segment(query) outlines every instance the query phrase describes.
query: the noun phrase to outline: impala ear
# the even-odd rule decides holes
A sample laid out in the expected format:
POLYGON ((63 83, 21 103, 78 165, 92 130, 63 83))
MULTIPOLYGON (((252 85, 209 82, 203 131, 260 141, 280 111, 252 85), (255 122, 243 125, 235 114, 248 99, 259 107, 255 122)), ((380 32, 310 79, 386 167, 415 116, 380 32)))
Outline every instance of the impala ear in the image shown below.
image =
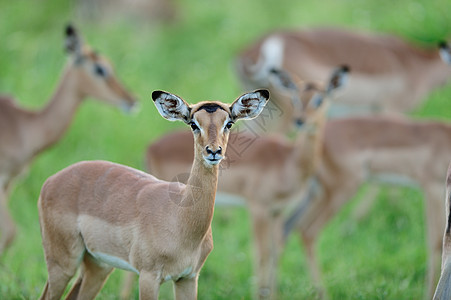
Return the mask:
POLYGON ((346 82, 350 69, 348 66, 344 65, 335 69, 331 76, 326 90, 327 94, 328 94, 337 89, 343 86, 346 82))
POLYGON ((70 24, 68 24, 65 29, 65 44, 64 44, 66 52, 70 53, 71 54, 81 55, 82 41, 82 40, 77 31, 75 27, 70 24))
POLYGON ((252 119, 258 116, 261 112, 269 99, 269 91, 265 89, 261 89, 245 94, 241 96, 232 103, 230 107, 231 115, 233 120, 244 119, 252 119))
POLYGON ((157 109, 162 116, 167 119, 171 121, 180 120, 186 123, 189 123, 190 115, 190 108, 188 104, 184 100, 177 96, 161 90, 156 91, 152 92, 152 98, 155 104, 157 109))
POLYGON ((447 42, 443 41, 439 43, 439 52, 442 59, 444 61, 448 64, 451 64, 451 49, 447 42))

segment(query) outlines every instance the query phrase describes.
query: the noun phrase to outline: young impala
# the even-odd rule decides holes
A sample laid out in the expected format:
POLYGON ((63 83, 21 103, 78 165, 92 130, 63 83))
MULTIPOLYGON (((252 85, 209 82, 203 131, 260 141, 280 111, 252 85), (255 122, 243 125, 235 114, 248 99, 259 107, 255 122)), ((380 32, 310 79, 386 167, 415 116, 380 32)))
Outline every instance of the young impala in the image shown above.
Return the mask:
POLYGON ((35 156, 58 141, 67 129, 76 111, 82 100, 88 97, 94 97, 129 110, 135 103, 134 97, 124 89, 116 77, 111 66, 106 59, 90 49, 81 39, 74 27, 68 25, 65 31, 65 48, 69 55, 69 61, 66 66, 59 84, 53 96, 45 107, 39 111, 30 111, 20 108, 11 97, 0 96, 0 227, 0 254, 11 243, 15 234, 15 226, 7 208, 7 196, 11 181, 30 163, 35 156))
POLYGON ((260 113, 269 98, 268 90, 258 90, 242 95, 231 106, 215 101, 201 102, 191 106, 177 96, 161 91, 153 91, 152 97, 158 110, 163 117, 171 121, 180 120, 191 126, 194 137, 194 158, 187 184, 163 181, 145 173, 125 166, 103 161, 91 161, 77 163, 55 174, 44 183, 38 203, 43 244, 49 277, 40 299, 60 299, 66 286, 81 264, 81 273, 68 295, 70 299, 93 299, 114 267, 139 273, 140 299, 158 299, 159 285, 170 280, 174 282, 176 299, 195 299, 197 295, 197 283, 200 270, 213 246, 211 227, 218 176, 219 163, 224 157, 231 127, 237 120, 254 118, 260 113))
MULTIPOLYGON (((219 180, 218 191, 241 196, 245 198, 250 211, 252 222, 256 255, 255 268, 255 273, 258 278, 258 297, 263 299, 276 297, 276 272, 282 235, 285 209, 301 197, 308 181, 318 162, 315 158, 320 147, 322 127, 324 126, 326 105, 323 105, 323 98, 328 97, 331 92, 342 84, 343 79, 348 71, 346 66, 335 71, 325 88, 318 84, 298 82, 297 86, 303 103, 303 121, 306 132, 302 131, 294 143, 278 136, 259 137, 250 132, 231 135, 229 146, 219 180)), ((148 148, 147 155, 148 169, 159 177, 170 180, 187 173, 189 169, 189 163, 194 154, 191 149, 193 144, 192 138, 188 132, 177 132, 165 136, 160 140, 154 143, 148 148)), ((281 76, 278 71, 274 76, 281 76)))
MULTIPOLYGON (((410 44, 395 36, 368 33, 335 28, 313 28, 301 30, 281 30, 266 35, 248 46, 237 55, 236 68, 240 80, 246 88, 267 87, 274 95, 268 75, 271 69, 283 69, 304 80, 312 80, 325 81, 336 65, 346 64, 353 70, 348 83, 341 91, 335 94, 332 101, 331 114, 337 116, 386 112, 407 112, 418 106, 432 90, 445 83, 451 77, 451 68, 441 62, 438 50, 418 47, 410 44)), ((273 123, 269 126, 282 133, 290 124, 285 121, 292 119, 292 105, 287 97, 277 97, 273 96, 268 107, 276 107, 272 118, 266 118, 273 123)))
POLYGON ((440 278, 434 295, 433 300, 444 300, 451 299, 451 163, 448 168, 447 176, 446 181, 446 198, 445 202, 446 206, 446 219, 447 221, 443 238, 442 266, 442 269, 440 278))

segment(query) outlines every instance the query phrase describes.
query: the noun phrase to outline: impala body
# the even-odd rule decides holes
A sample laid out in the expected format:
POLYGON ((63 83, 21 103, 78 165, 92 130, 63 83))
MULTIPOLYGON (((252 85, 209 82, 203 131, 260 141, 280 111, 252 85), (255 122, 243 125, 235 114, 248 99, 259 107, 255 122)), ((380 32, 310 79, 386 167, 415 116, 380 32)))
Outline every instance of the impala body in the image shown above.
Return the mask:
MULTIPOLYGON (((445 83, 451 75, 451 68, 442 62, 437 48, 425 48, 413 45, 393 35, 380 34, 337 28, 313 28, 300 30, 280 30, 265 35, 241 51, 236 57, 236 68, 240 80, 246 88, 267 87, 273 95, 267 109, 272 108, 272 119, 267 117, 265 128, 269 131, 285 132, 292 127, 293 105, 289 95, 281 95, 270 79, 269 72, 273 69, 282 69, 290 73, 293 77, 308 81, 324 82, 335 67, 344 64, 353 70, 345 87, 333 95, 330 115, 337 117, 349 115, 374 114, 384 112, 407 112, 417 107, 431 91, 445 83)), ((269 115, 271 112, 264 111, 262 115, 269 115)))
POLYGON ((85 98, 91 96, 128 110, 132 108, 136 101, 132 95, 122 87, 121 83, 116 79, 112 67, 105 58, 91 50, 88 46, 83 44, 81 38, 72 26, 67 26, 65 34, 65 46, 69 56, 69 61, 63 72, 60 82, 54 94, 47 105, 41 111, 29 111, 22 108, 10 97, 0 95, 0 236, 0 253, 10 244, 15 234, 15 225, 7 210, 7 194, 11 181, 31 162, 33 158, 44 150, 57 142, 62 136, 69 126, 77 108, 85 98))
POLYGON ((259 90, 241 96, 231 105, 213 101, 203 102, 189 106, 182 98, 162 91, 153 92, 152 97, 161 115, 168 120, 180 120, 191 126, 195 142, 193 146, 195 154, 187 184, 164 181, 145 173, 125 166, 103 161, 80 162, 65 169, 52 176, 44 183, 38 203, 43 244, 49 277, 41 299, 60 299, 66 286, 81 265, 80 275, 68 295, 69 299, 94 299, 113 268, 119 268, 139 274, 140 299, 157 299, 160 285, 165 281, 174 280, 175 299, 195 299, 197 295, 197 282, 200 270, 213 246, 211 228, 219 165, 226 150, 230 127, 236 120, 253 118, 261 112, 269 97, 268 90, 259 90))
POLYGON ((314 189, 313 196, 302 208, 302 213, 297 215, 299 232, 307 252, 309 265, 318 285, 320 281, 319 271, 315 258, 315 242, 323 228, 348 200, 352 199, 362 184, 373 179, 377 180, 385 177, 414 180, 424 191, 426 214, 426 237, 428 254, 427 281, 427 298, 431 298, 438 277, 442 232, 445 222, 443 200, 443 176, 446 172, 446 167, 451 158, 451 124, 434 121, 414 121, 394 116, 392 117, 356 117, 339 120, 331 120, 326 124, 317 179, 318 183, 314 189))

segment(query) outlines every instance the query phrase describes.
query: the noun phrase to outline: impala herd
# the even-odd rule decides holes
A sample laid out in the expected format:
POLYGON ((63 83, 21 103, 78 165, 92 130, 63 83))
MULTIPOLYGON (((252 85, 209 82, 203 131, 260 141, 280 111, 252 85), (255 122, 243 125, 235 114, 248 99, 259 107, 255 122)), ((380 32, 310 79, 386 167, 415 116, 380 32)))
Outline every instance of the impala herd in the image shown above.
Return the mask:
MULTIPOLYGON (((77 275, 66 299, 94 299, 114 268, 130 271, 121 294, 124 299, 129 299, 134 276, 139 275, 139 299, 158 299, 160 284, 173 280, 175 299, 196 299, 200 271, 213 247, 211 223, 216 199, 228 204, 227 194, 240 197, 248 208, 251 220, 257 285, 255 296, 259 299, 277 299, 277 274, 279 259, 289 234, 296 230, 305 249, 309 269, 319 297, 324 299, 328 296, 316 258, 315 244, 324 226, 354 196, 361 185, 368 182, 414 183, 424 191, 428 260, 425 299, 451 299, 451 124, 443 121, 416 121, 400 115, 417 107, 435 88, 446 83, 451 76, 451 50, 448 43, 442 41, 436 49, 419 48, 393 36, 331 28, 277 31, 264 36, 239 53, 235 62, 237 74, 244 88, 251 91, 240 96, 231 104, 214 101, 204 101, 191 105, 177 95, 157 90, 151 95, 159 114, 168 121, 184 121, 192 130, 170 133, 151 143, 146 151, 147 173, 126 166, 104 161, 86 161, 73 164, 47 179, 43 185, 38 202, 39 219, 48 277, 40 299, 60 299, 72 278, 77 275), (231 126, 240 119, 246 120, 235 133, 231 126)), ((65 30, 65 48, 69 58, 56 91, 42 111, 30 111, 20 108, 11 96, 0 97, 0 254, 9 247, 16 233, 16 227, 8 211, 8 194, 12 180, 26 168, 35 156, 58 141, 67 129, 82 99, 92 97, 130 111, 137 101, 119 82, 110 63, 87 45, 74 27, 69 25, 65 30)))

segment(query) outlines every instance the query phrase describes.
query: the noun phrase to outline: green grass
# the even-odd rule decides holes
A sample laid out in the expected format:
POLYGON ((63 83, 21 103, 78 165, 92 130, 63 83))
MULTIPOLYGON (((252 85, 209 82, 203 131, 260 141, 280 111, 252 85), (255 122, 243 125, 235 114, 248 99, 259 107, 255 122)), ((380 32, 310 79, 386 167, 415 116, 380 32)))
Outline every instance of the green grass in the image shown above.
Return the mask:
MULTIPOLYGON (((19 228, 19 233, 13 246, 0 259, 0 299, 37 299, 47 277, 41 244, 36 203, 41 185, 47 177, 70 164, 85 159, 106 159, 142 169, 145 148, 153 140, 181 125, 168 122, 160 117, 150 100, 150 92, 155 89, 164 89, 180 95, 191 102, 208 99, 231 101, 242 92, 232 70, 232 60, 238 50, 271 29, 326 24, 396 33, 415 43, 433 46, 439 40, 451 35, 451 3, 447 0, 425 1, 352 0, 294 1, 189 0, 177 1, 181 14, 180 20, 172 25, 153 25, 141 19, 119 18, 113 22, 83 21, 76 12, 73 1, 12 1, 0 0, 0 92, 14 95, 24 107, 36 109, 44 105, 52 93, 65 60, 63 49, 62 27, 69 20, 79 27, 88 42, 112 60, 119 76, 141 101, 141 112, 135 116, 124 115, 114 108, 94 101, 87 101, 80 108, 68 132, 58 144, 41 155, 33 162, 28 173, 17 181, 10 197, 10 208, 19 228)), ((318 245, 318 256, 329 293, 333 299, 420 299, 424 292, 424 277, 426 261, 422 195, 418 190, 404 189, 388 190, 384 189, 370 215, 361 221, 353 220, 351 212, 358 199, 350 202, 333 220, 322 233, 318 245)), ((248 214, 244 208, 217 208, 213 224, 215 247, 202 270, 199 286, 199 299, 251 299, 255 281, 252 271, 252 247, 248 214)), ((287 244, 280 267, 279 282, 281 299, 314 299, 316 295, 309 276, 302 247, 294 234, 287 244)), ((451 119, 451 85, 431 94, 427 102, 415 111, 415 117, 451 119)), ((98 299, 116 299, 123 271, 114 271, 98 299)), ((161 299, 173 299, 170 283, 162 286, 161 299)))

